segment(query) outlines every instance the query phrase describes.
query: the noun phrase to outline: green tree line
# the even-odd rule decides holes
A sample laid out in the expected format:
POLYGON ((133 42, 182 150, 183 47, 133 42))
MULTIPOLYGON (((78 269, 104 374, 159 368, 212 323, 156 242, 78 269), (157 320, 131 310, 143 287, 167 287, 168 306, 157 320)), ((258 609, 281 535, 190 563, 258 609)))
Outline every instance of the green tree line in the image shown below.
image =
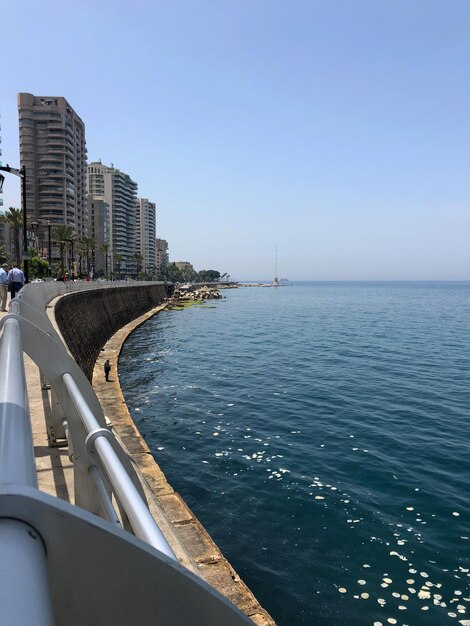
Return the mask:
POLYGON ((169 263, 164 270, 162 278, 174 283, 201 282, 217 282, 229 278, 226 273, 222 274, 218 271, 213 269, 197 271, 188 269, 179 269, 175 263, 169 263))

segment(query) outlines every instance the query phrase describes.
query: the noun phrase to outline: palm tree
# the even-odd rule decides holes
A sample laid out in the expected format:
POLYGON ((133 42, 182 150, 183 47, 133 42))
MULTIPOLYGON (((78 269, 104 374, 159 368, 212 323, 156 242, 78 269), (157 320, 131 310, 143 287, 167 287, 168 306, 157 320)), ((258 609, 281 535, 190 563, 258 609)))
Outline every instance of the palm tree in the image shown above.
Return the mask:
POLYGON ((100 250, 103 254, 105 258, 105 277, 108 278, 108 257, 110 248, 110 244, 109 243, 105 243, 100 246, 100 250))
POLYGON ((94 239, 89 237, 83 237, 77 240, 75 248, 79 256, 79 271, 81 276, 82 270, 82 259, 85 258, 86 266, 86 273, 89 274, 91 267, 90 257, 90 253, 94 253, 96 243, 94 239))
POLYGON ((89 237, 83 237, 82 240, 84 247, 85 251, 86 265, 87 274, 89 274, 91 269, 90 252, 92 257, 96 246, 96 242, 93 238, 89 237))
POLYGON ((78 269, 80 277, 81 277, 82 271, 82 260, 85 255, 86 255, 87 247, 83 240, 84 239, 78 239, 75 245, 75 249, 78 256, 78 269))
POLYGON ((9 207, 8 211, 1 216, 1 220, 5 223, 9 225, 13 232, 14 246, 14 256, 19 266, 20 264, 20 233, 22 229, 23 225, 23 213, 22 209, 15 208, 13 207, 9 207))
POLYGON ((95 271, 96 263, 96 250, 98 243, 95 239, 91 238, 90 237, 90 242, 91 262, 89 268, 89 274, 91 270, 95 271))
POLYGON ((143 255, 138 252, 136 252, 132 257, 134 261, 136 261, 137 268, 136 271, 136 277, 138 278, 141 267, 142 267, 142 263, 144 259, 143 255))
POLYGON ((68 245, 69 241, 74 239, 75 234, 71 226, 64 224, 53 226, 52 231, 52 237, 59 247, 60 251, 61 265, 61 275, 63 276, 65 272, 65 250, 68 245))
POLYGON ((115 254, 114 257, 114 262, 117 266, 118 275, 119 281, 121 278, 121 263, 123 259, 123 256, 120 254, 115 254))

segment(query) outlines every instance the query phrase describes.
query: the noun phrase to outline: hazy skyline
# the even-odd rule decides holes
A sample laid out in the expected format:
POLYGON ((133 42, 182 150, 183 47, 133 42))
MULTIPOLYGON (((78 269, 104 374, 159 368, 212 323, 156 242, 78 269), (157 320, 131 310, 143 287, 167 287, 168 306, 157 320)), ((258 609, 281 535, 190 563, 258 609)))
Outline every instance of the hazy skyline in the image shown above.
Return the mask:
MULTIPOLYGON (((277 243, 280 276, 295 279, 470 279, 470 3, 466 0, 365 0, 281 1, 271 0, 132 2, 37 3, 29 0, 9 5, 2 18, 3 69, 1 107, 2 164, 19 165, 17 92, 65 97, 85 122, 89 161, 100 159, 128 173, 139 184, 139 196, 158 202, 157 235, 169 241, 171 260, 188 260, 198 269, 215 268, 237 279, 271 279, 274 273, 274 250, 277 243)), ((20 182, 7 174, 4 185, 4 207, 20 205, 20 182)))

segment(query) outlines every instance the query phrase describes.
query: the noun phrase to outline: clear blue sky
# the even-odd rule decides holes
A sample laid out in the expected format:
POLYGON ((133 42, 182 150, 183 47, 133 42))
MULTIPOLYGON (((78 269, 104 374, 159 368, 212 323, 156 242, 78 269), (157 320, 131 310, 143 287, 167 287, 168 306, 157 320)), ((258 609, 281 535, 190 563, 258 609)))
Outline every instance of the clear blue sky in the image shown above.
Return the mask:
MULTIPOLYGON (((165 0, 42 2, 25 0, 4 6, 0 42, 2 50, 1 99, 3 163, 19 164, 16 92, 66 97, 85 122, 89 160, 101 159, 130 174, 139 184, 139 195, 158 202, 158 235, 169 240, 171 260, 191 260, 197 269, 214 268, 240 279, 273 278, 275 248, 278 244, 279 276, 294 279, 470 279, 470 2, 466 0, 165 0)), ((19 179, 8 176, 4 188, 5 205, 19 205, 19 179)))

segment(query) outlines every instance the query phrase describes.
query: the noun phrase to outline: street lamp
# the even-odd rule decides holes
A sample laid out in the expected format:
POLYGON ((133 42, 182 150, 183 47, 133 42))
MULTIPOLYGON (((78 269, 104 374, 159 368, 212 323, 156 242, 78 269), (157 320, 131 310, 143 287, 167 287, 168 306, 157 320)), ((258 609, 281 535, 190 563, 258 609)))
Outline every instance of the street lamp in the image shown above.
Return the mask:
MULTIPOLYGON (((23 219, 23 267, 26 284, 28 282, 29 274, 28 256, 27 235, 27 218, 26 195, 26 170, 24 165, 19 169, 10 167, 8 164, 5 166, 0 166, 0 171, 4 171, 20 177, 22 181, 23 219)), ((4 176, 0 182, 3 187, 3 182, 4 176)))

